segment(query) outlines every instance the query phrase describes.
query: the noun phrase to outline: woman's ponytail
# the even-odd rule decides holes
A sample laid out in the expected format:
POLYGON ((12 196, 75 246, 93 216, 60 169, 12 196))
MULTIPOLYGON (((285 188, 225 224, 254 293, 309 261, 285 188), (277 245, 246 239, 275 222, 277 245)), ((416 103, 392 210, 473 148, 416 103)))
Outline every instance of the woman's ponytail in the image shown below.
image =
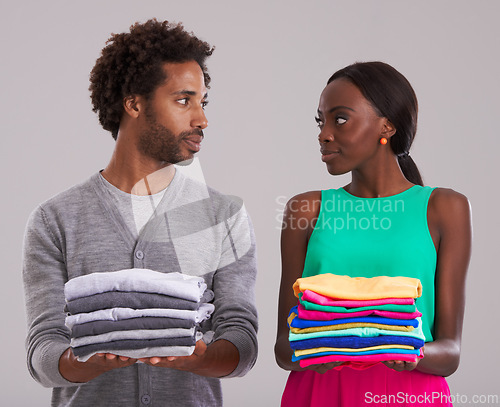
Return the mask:
POLYGON ((403 173, 407 180, 414 184, 418 185, 423 186, 423 181, 419 171, 414 161, 408 154, 398 155, 398 162, 401 169, 403 173))

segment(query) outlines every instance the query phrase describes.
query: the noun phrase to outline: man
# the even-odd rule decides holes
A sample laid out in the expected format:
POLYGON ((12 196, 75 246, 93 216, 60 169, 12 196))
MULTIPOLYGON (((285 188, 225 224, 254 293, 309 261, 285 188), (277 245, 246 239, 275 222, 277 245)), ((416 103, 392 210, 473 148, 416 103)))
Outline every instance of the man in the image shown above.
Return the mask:
POLYGON ((214 49, 178 25, 150 20, 143 24, 133 24, 129 33, 116 34, 111 37, 91 73, 90 88, 93 106, 104 129, 109 130, 116 141, 116 147, 107 167, 84 182, 40 205, 30 217, 25 236, 23 269, 29 329, 27 340, 28 364, 31 375, 44 386, 53 388, 52 405, 63 406, 217 406, 223 404, 219 377, 242 376, 254 365, 257 353, 257 318, 254 300, 256 266, 253 230, 241 201, 227 197, 184 175, 171 164, 189 162, 199 150, 207 120, 204 111, 210 79, 204 62, 214 49), (131 268, 146 268, 161 272, 178 272, 203 277, 209 289, 213 290, 215 311, 200 329, 205 333, 214 331, 213 341, 199 339, 191 356, 143 358, 139 360, 113 354, 96 354, 85 362, 78 361, 70 347, 70 330, 65 326, 64 285, 69 279, 92 273, 114 271, 131 268))

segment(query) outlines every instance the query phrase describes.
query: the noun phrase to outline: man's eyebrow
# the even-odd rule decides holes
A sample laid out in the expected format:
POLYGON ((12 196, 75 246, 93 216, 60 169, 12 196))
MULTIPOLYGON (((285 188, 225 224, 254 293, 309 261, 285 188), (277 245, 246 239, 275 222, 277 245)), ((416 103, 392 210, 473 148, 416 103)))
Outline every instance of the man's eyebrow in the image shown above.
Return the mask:
MULTIPOLYGON (((183 95, 196 96, 197 94, 197 92, 196 91, 186 90, 181 90, 179 91, 173 92, 172 95, 183 95)), ((203 99, 206 99, 208 97, 208 93, 205 93, 203 97, 203 99)))
MULTIPOLYGON (((347 106, 341 105, 337 105, 339 106, 335 106, 328 110, 327 113, 331 113, 335 111, 336 110, 341 109, 345 109, 350 110, 354 112, 355 112, 355 110, 347 106)), ((318 109, 317 112, 319 114, 323 113, 318 109)))

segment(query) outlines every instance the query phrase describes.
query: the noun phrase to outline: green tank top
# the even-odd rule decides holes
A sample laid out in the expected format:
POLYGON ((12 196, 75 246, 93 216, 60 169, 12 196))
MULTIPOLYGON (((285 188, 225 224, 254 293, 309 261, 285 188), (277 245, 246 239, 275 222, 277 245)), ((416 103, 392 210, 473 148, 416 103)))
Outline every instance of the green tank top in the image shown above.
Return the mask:
POLYGON ((416 300, 417 309, 422 313, 422 328, 427 342, 433 340, 435 307, 435 289, 434 285, 437 255, 427 224, 427 208, 429 198, 434 188, 415 185, 407 190, 393 196, 378 198, 361 198, 351 195, 342 188, 321 191, 321 204, 318 219, 308 244, 304 268, 302 276, 306 277, 318 274, 329 273, 354 277, 395 276, 406 276, 420 279, 422 286, 422 296, 416 300))

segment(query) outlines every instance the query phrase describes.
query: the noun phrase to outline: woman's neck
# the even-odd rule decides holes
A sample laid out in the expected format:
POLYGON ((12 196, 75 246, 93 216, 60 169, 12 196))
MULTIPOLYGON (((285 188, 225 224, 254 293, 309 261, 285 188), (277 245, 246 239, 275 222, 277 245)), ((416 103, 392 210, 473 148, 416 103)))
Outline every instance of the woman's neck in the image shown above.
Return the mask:
POLYGON ((351 183, 344 187, 346 191, 355 196, 370 198, 374 198, 395 195, 413 186, 411 182, 406 179, 399 166, 396 155, 393 160, 386 160, 379 164, 370 168, 359 168, 351 172, 351 183))

